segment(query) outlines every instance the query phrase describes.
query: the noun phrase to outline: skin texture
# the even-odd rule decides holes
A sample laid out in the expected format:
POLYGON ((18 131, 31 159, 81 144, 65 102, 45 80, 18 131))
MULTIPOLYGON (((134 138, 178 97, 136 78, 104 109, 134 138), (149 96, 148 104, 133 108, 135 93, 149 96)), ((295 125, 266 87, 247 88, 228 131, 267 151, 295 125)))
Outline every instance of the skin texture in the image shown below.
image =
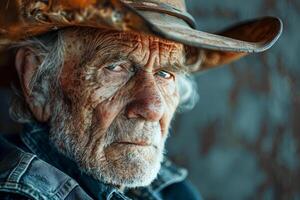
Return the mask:
POLYGON ((144 186, 150 184, 156 176, 160 168, 160 164, 163 158, 164 146, 171 120, 179 102, 179 97, 177 85, 177 79, 178 73, 177 66, 181 65, 184 51, 182 45, 151 36, 134 33, 117 32, 83 28, 79 29, 68 29, 64 30, 65 50, 65 60, 60 74, 59 81, 61 88, 52 91, 53 99, 49 105, 39 106, 34 106, 34 95, 29 95, 28 88, 29 81, 34 71, 38 66, 35 53, 29 50, 22 49, 17 53, 17 57, 20 61, 16 65, 23 88, 24 94, 32 112, 39 121, 47 121, 50 125, 50 139, 60 152, 73 159, 77 162, 81 170, 97 179, 114 185, 131 187, 144 186))

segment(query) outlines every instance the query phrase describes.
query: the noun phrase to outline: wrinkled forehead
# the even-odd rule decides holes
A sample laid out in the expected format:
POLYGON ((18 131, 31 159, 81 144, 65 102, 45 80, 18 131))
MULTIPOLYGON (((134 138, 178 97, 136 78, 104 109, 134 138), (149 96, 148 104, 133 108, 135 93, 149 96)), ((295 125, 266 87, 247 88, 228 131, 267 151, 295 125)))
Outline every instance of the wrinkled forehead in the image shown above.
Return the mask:
POLYGON ((96 29, 86 28, 72 28, 64 30, 64 34, 67 53, 79 57, 83 55, 89 55, 88 59, 92 59, 94 55, 99 56, 107 55, 111 57, 115 55, 121 57, 123 56, 138 62, 141 57, 145 57, 150 51, 155 52, 159 55, 159 60, 164 63, 178 63, 182 64, 184 60, 184 47, 182 44, 163 39, 158 37, 144 34, 140 33, 130 32, 121 32, 117 31, 96 29))

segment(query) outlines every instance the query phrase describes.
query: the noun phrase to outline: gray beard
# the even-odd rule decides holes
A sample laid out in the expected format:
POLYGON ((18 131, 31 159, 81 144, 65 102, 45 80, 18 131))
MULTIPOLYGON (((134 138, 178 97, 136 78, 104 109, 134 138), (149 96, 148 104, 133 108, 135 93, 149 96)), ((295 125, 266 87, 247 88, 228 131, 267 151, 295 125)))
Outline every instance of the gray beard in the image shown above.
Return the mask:
POLYGON ((139 120, 129 120, 120 115, 116 118, 106 132, 104 133, 95 126, 91 119, 85 119, 84 124, 87 124, 83 134, 77 131, 73 123, 80 123, 72 118, 67 106, 62 100, 57 100, 52 109, 54 111, 50 127, 50 140, 58 150, 63 154, 76 162, 80 170, 98 180, 102 182, 120 186, 133 187, 147 186, 155 179, 159 171, 163 159, 164 145, 167 136, 162 139, 160 127, 158 123, 151 123, 139 120), (156 147, 138 148, 114 146, 114 142, 119 141, 136 141, 139 140, 148 141, 156 147))

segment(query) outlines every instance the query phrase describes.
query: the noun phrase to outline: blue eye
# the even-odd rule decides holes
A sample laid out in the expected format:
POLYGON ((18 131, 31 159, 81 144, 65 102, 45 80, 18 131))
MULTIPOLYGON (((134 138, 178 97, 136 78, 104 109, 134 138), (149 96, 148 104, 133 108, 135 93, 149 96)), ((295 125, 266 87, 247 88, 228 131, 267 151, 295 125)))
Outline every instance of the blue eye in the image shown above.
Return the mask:
POLYGON ((121 65, 117 64, 111 64, 113 65, 109 65, 106 67, 105 68, 111 71, 115 72, 119 72, 123 70, 123 67, 121 65))
POLYGON ((157 75, 165 79, 169 79, 173 78, 173 75, 170 73, 166 71, 162 70, 157 72, 156 71, 156 75, 157 75))

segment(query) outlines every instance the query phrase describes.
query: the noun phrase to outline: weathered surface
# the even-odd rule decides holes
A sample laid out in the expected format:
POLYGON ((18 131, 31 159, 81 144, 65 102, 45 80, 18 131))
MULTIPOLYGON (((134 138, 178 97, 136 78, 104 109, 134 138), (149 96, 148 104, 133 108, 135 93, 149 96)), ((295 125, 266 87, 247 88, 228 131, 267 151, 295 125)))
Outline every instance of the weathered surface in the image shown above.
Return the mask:
POLYGON ((217 31, 238 20, 253 18, 257 16, 270 15, 282 17, 284 25, 284 32, 278 43, 271 49, 265 53, 252 55, 226 67, 210 71, 196 76, 200 95, 200 100, 195 109, 189 112, 179 115, 174 126, 174 133, 168 142, 169 153, 173 158, 187 167, 190 171, 190 177, 206 199, 300 199, 300 127, 299 123, 300 117, 300 79, 299 58, 298 54, 300 46, 299 28, 300 12, 300 1, 294 0, 264 0, 242 1, 226 0, 222 1, 216 0, 207 1, 201 0, 193 0, 189 7, 200 27, 205 30, 217 31))

